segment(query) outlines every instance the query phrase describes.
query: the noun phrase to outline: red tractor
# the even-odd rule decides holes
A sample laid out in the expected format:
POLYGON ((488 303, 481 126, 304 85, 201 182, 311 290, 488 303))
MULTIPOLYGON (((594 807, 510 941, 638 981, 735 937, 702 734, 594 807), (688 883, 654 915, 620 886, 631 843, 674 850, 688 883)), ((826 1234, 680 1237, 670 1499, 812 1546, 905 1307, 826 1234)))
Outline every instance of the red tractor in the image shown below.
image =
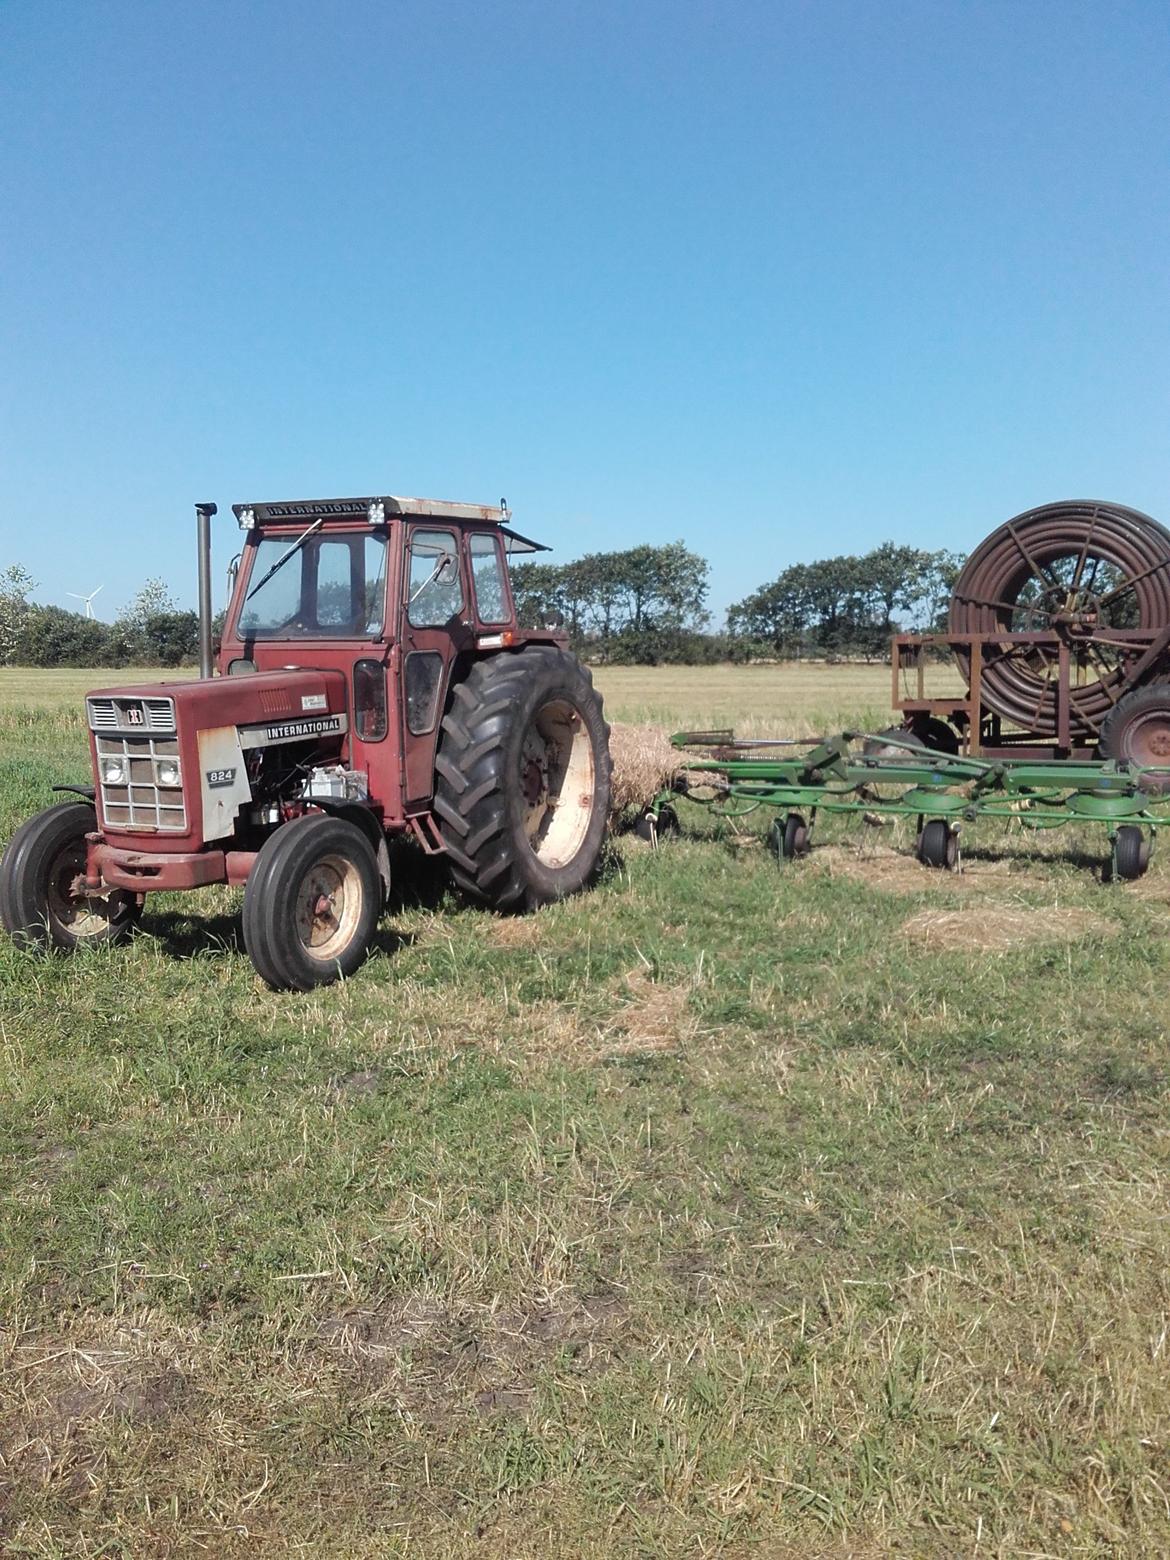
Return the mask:
POLYGON ((389 891, 391 838, 406 836, 447 860, 456 886, 478 903, 501 910, 522 910, 556 900, 585 886, 596 868, 607 824, 611 767, 601 700, 562 632, 519 627, 509 577, 509 554, 544 550, 512 530, 506 508, 388 497, 232 506, 244 534, 216 667, 211 642, 210 520, 217 506, 199 504, 200 679, 95 691, 86 699, 94 784, 23 824, 0 861, 0 919, 15 940, 63 949, 122 939, 134 929, 147 893, 242 883, 244 945, 260 975, 274 988, 305 990, 353 972, 362 960, 389 891))

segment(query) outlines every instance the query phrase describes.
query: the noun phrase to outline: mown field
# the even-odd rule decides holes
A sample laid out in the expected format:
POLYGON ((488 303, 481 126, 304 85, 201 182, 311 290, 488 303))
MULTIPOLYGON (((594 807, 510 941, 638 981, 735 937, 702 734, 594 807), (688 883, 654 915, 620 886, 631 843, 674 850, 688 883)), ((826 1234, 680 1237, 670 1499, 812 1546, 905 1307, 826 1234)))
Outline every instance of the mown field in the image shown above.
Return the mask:
MULTIPOLYGON (((779 871, 758 840, 684 810, 691 835, 657 852, 621 836, 595 892, 519 921, 466 909, 432 885, 389 910, 370 963, 343 988, 279 997, 259 985, 239 945, 236 895, 219 890, 155 903, 132 946, 67 962, 0 950, 0 1529, 6 1554, 39 1556, 209 1554, 594 1556, 1158 1555, 1170 1551, 1169 873, 1160 861, 1138 885, 1102 885, 1103 833, 973 833, 961 877, 920 869, 905 831, 826 827, 810 859, 779 871)), ((884 719, 888 672, 878 667, 601 673, 611 715, 672 725, 724 723, 797 733, 884 719)), ((0 839, 86 766, 78 692, 121 675, 0 673, 0 839)))

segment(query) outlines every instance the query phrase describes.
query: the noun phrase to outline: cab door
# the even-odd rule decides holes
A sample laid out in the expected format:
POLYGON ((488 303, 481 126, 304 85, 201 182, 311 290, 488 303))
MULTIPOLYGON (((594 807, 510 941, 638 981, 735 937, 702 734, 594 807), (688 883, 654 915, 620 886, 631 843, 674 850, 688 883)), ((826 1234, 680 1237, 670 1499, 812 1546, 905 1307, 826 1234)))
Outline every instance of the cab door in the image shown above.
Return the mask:
POLYGON ((404 585, 401 607, 401 696, 399 703, 402 721, 404 800, 408 812, 431 799, 434 782, 434 755, 452 661, 459 650, 472 641, 473 629, 459 533, 435 524, 420 524, 411 528, 402 578, 404 585))

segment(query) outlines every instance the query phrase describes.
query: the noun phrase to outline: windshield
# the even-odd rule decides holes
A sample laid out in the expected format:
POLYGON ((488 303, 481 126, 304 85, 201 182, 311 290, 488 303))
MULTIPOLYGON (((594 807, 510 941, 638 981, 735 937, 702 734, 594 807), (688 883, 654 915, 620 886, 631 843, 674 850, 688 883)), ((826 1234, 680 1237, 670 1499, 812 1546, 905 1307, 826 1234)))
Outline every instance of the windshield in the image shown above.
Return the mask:
MULTIPOLYGON (((281 639, 369 637, 381 631, 384 619, 386 551, 386 537, 373 532, 314 534, 263 584, 249 584, 250 595, 241 610, 237 631, 242 638, 281 639)), ((262 537, 255 546, 249 581, 260 582, 296 540, 296 534, 262 537)))

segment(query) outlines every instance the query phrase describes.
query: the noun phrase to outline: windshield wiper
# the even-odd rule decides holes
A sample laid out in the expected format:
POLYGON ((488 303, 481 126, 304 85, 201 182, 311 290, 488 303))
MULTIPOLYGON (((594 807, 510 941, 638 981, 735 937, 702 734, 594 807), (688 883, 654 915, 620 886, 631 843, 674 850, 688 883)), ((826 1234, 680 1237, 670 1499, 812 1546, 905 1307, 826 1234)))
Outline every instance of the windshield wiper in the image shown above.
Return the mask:
POLYGON ((251 588, 244 601, 250 600, 283 566, 324 523, 323 516, 310 525, 277 560, 256 585, 251 588))

